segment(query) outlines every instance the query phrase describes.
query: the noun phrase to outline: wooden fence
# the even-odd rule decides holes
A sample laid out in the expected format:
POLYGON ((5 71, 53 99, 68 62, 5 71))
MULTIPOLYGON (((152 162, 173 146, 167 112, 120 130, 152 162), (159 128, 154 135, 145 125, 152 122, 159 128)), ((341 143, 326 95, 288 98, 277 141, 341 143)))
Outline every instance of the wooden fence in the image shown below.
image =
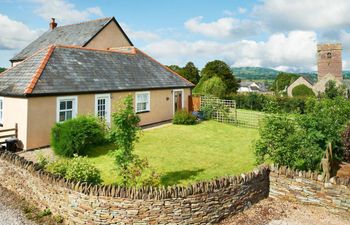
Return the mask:
POLYGON ((4 129, 0 129, 0 145, 7 143, 4 141, 8 138, 13 137, 18 138, 18 124, 16 123, 14 128, 4 129))

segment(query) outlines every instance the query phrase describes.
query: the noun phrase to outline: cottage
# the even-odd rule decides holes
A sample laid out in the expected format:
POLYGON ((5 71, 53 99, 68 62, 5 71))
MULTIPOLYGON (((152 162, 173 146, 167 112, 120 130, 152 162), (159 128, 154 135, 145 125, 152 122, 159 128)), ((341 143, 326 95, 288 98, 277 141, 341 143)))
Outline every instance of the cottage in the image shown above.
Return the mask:
POLYGON ((240 86, 237 91, 240 93, 251 92, 259 92, 257 93, 267 92, 267 89, 265 84, 263 83, 251 81, 241 81, 240 84, 240 86))
POLYGON ((114 18, 110 18, 72 25, 57 27, 51 21, 51 29, 25 48, 11 60, 14 66, 0 74, 0 121, 3 127, 13 127, 16 122, 18 126, 18 136, 22 143, 24 149, 33 149, 50 145, 50 130, 55 123, 62 122, 82 114, 93 114, 105 119, 107 123, 111 123, 111 114, 115 109, 117 101, 129 95, 134 96, 135 112, 141 116, 141 126, 171 120, 175 111, 188 108, 188 98, 194 85, 140 50, 135 48, 117 23, 114 18))

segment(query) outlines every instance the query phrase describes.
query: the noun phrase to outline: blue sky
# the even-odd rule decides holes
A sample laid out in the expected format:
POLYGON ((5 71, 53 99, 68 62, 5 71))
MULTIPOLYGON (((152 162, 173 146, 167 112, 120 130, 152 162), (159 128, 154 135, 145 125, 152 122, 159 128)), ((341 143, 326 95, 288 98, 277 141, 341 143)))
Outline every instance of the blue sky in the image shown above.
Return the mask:
POLYGON ((347 14, 350 10, 350 1, 346 0, 264 0, 252 1, 222 0, 218 1, 208 0, 149 0, 145 1, 137 0, 113 0, 89 1, 67 0, 0 0, 0 66, 9 66, 8 59, 48 29, 49 18, 56 17, 59 25, 72 23, 109 16, 115 16, 135 45, 156 58, 164 64, 173 64, 184 65, 187 61, 192 61, 199 67, 203 67, 209 60, 220 59, 233 66, 257 66, 268 67, 288 71, 306 71, 315 70, 316 54, 316 44, 320 42, 343 42, 343 69, 350 69, 350 18, 347 14))

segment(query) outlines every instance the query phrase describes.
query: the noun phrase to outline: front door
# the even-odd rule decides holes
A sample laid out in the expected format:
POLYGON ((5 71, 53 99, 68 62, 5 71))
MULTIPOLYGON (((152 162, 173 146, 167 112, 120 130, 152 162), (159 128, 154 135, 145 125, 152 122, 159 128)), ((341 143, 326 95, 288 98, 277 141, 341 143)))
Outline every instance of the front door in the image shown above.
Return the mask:
POLYGON ((178 111, 183 109, 183 90, 174 90, 173 94, 174 102, 174 113, 178 111))

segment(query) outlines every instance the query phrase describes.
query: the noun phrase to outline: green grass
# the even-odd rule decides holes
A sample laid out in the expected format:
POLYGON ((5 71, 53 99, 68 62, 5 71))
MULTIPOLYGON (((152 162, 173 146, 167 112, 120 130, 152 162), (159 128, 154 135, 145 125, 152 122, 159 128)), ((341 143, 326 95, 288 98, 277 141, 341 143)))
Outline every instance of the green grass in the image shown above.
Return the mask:
POLYGON ((264 112, 255 111, 251 110, 241 109, 237 109, 237 117, 238 125, 246 127, 257 128, 258 128, 259 124, 259 123, 264 116, 265 115, 264 112))
MULTIPOLYGON (((189 126, 179 125, 171 125, 142 132, 141 138, 137 144, 135 151, 139 156, 148 158, 151 167, 161 174, 161 184, 166 185, 180 184, 184 185, 201 180, 207 180, 216 177, 238 174, 252 170, 255 166, 255 157, 251 147, 252 141, 258 138, 258 131, 255 129, 243 128, 217 122, 213 121, 206 121, 196 125, 189 126)), ((89 156, 89 158, 101 172, 102 178, 105 184, 115 183, 117 175, 114 167, 113 159, 107 152, 113 149, 113 145, 96 148, 89 156)))

